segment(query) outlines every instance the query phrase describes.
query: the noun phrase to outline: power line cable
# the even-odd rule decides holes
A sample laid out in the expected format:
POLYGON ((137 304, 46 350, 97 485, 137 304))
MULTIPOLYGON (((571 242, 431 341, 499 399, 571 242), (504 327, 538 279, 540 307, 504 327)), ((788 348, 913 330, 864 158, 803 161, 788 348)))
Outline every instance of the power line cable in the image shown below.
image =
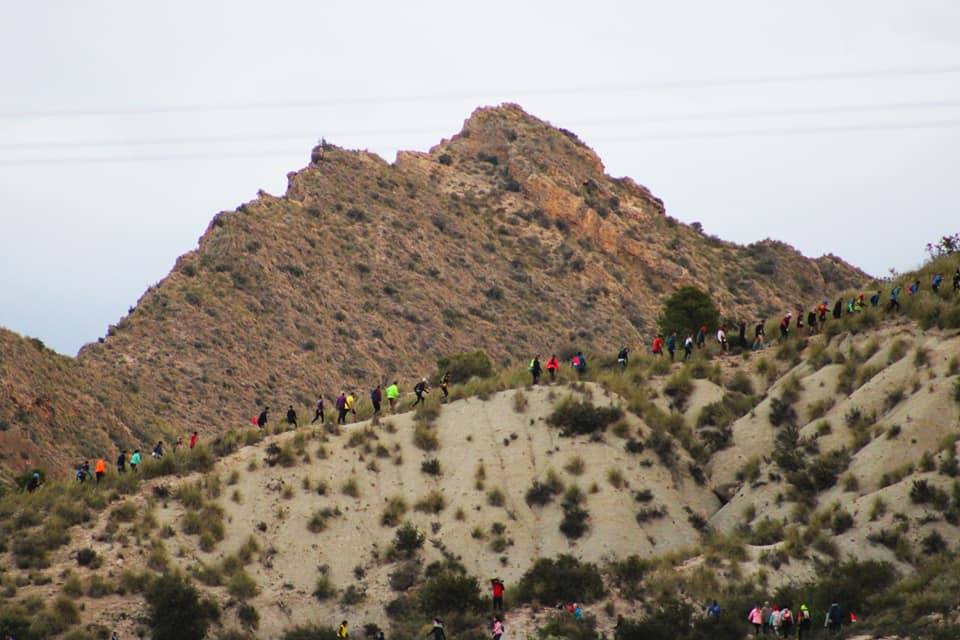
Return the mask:
MULTIPOLYGON (((744 137, 809 134, 853 133, 871 131, 890 131, 952 128, 960 126, 960 119, 919 122, 879 123, 859 125, 821 126, 812 127, 746 129, 722 131, 704 131, 626 135, 610 137, 599 136, 591 139, 592 142, 619 143, 647 140, 680 140, 702 138, 744 137)), ((82 156, 51 158, 11 159, 0 160, 0 166, 23 166, 124 163, 195 159, 258 158, 267 157, 304 157, 304 149, 290 150, 270 150, 207 152, 172 154, 118 156, 82 156)))
MULTIPOLYGON (((658 114, 637 117, 576 120, 563 123, 569 126, 624 125, 658 122, 737 119, 802 115, 819 115, 835 113, 852 113, 947 108, 960 106, 960 99, 889 103, 821 106, 749 111, 725 111, 658 114)), ((13 143, 0 143, 0 149, 22 150, 50 148, 82 148, 194 144, 212 142, 239 142, 317 139, 321 136, 315 133, 285 133, 271 134, 251 134, 103 140, 53 141, 13 143)), ((372 135, 398 135, 432 133, 436 132, 436 127, 381 129, 329 132, 322 134, 332 139, 361 137, 372 135)))
POLYGON ((741 77, 687 79, 681 80, 655 80, 623 85, 600 85, 559 88, 499 90, 488 91, 484 93, 442 93, 417 96, 413 95, 336 97, 270 102, 191 104, 152 106, 111 107, 56 109, 24 109, 0 112, 0 119, 26 119, 131 115, 296 109, 330 106, 351 106, 369 104, 392 104, 486 99, 491 96, 534 97, 559 96, 604 93, 626 93, 656 89, 681 89, 730 87, 790 83, 939 75, 960 73, 960 65, 945 65, 851 71, 814 72, 794 74, 777 74, 741 77))

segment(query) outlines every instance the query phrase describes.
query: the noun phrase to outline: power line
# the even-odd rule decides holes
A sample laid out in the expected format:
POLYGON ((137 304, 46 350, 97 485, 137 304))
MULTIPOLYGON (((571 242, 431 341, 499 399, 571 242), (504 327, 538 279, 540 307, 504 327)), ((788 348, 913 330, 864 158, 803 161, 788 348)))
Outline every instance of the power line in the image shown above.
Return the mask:
MULTIPOLYGON (((960 99, 886 103, 801 107, 765 110, 745 111, 740 110, 659 114, 638 117, 577 120, 565 122, 566 126, 625 125, 659 122, 736 119, 804 115, 819 115, 835 113, 852 113, 947 108, 960 106, 960 99)), ((215 142, 239 142, 320 139, 320 134, 303 132, 297 133, 251 134, 129 139, 0 143, 0 149, 21 150, 52 148, 83 148, 193 144, 215 142)), ((332 139, 360 137, 374 135, 386 135, 434 133, 436 128, 420 127, 420 128, 374 129, 363 131, 353 131, 327 132, 323 135, 332 139)))
POLYGON ((56 109, 28 109, 0 112, 0 119, 24 119, 134 115, 298 109, 331 106, 352 106, 370 104, 393 104, 487 99, 491 96, 532 97, 562 96, 604 93, 626 93, 656 89, 680 89, 730 87, 790 83, 939 75, 960 73, 960 65, 946 65, 851 71, 814 72, 794 74, 763 75, 747 77, 709 78, 674 80, 655 80, 623 85, 602 85, 559 88, 496 90, 483 93, 444 93, 421 95, 365 96, 321 98, 272 102, 189 104, 152 106, 111 107, 56 109))
MULTIPOLYGON (((953 128, 960 126, 960 119, 935 121, 878 123, 859 125, 820 126, 810 127, 745 129, 721 131, 700 131, 659 134, 655 133, 592 138, 592 142, 619 143, 647 140, 680 140, 702 138, 745 137, 808 134, 836 134, 872 131, 891 131, 953 128)), ((172 154, 115 156, 80 156, 55 158, 13 159, 0 160, 0 166, 21 166, 125 163, 176 160, 279 157, 301 157, 305 155, 303 149, 280 150, 207 152, 172 154)))

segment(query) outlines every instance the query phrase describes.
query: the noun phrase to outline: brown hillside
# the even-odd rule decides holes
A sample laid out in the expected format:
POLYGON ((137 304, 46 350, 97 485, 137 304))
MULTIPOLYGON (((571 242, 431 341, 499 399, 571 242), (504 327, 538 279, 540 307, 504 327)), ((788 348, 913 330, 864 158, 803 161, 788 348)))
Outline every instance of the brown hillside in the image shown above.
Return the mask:
POLYGON ((372 154, 321 144, 306 168, 290 174, 288 191, 282 198, 262 193, 254 200, 214 218, 194 251, 180 257, 169 276, 145 293, 131 313, 72 361, 40 351, 12 335, 1 340, 5 467, 19 469, 101 452, 109 439, 125 447, 196 428, 208 436, 248 420, 258 402, 271 405, 277 415, 291 402, 304 415, 321 391, 330 399, 343 387, 358 389, 362 398, 375 382, 397 377, 402 382, 434 370, 437 356, 481 347, 500 363, 571 346, 598 353, 649 341, 663 297, 678 286, 691 283, 709 289, 725 314, 751 320, 862 282, 866 275, 831 256, 810 260, 785 244, 767 241, 744 247, 706 236, 666 215, 662 202, 630 179, 608 177, 598 156, 571 133, 548 125, 513 105, 476 110, 458 134, 425 153, 403 152, 392 165, 372 154))

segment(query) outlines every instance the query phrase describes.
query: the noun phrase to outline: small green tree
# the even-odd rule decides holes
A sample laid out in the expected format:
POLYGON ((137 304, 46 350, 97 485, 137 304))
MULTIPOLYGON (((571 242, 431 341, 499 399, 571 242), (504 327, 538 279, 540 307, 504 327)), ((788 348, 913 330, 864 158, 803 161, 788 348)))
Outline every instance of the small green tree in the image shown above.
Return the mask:
POLYGON ((697 330, 701 325, 705 325, 710 331, 719 325, 719 313, 712 300, 708 294, 693 286, 686 286, 677 290, 666 302, 658 322, 662 333, 666 336, 675 331, 682 339, 684 332, 697 330))
POLYGON ((155 579, 147 589, 146 598, 149 609, 149 618, 153 640, 202 640, 205 636, 210 623, 219 620, 219 610, 217 604, 210 599, 201 600, 195 587, 184 576, 169 574, 155 579))
POLYGON ((438 372, 436 377, 437 381, 445 373, 449 373, 450 382, 454 384, 466 383, 471 377, 487 378, 493 374, 493 364, 485 352, 481 350, 476 351, 440 357, 437 361, 438 372))

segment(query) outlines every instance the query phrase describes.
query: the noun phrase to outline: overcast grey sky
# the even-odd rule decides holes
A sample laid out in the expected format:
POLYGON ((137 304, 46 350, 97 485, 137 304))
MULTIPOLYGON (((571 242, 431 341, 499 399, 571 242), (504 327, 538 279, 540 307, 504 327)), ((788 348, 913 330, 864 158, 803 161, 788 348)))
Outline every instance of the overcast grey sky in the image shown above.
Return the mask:
POLYGON ((369 149, 392 161, 398 149, 425 149, 455 132, 475 106, 517 101, 533 114, 574 131, 599 153, 611 175, 629 175, 664 199, 669 213, 686 222, 701 221, 708 233, 745 243, 769 237, 785 240, 810 256, 833 252, 876 275, 918 264, 926 242, 959 228, 956 204, 960 198, 960 3, 949 0, 775 3, 766 0, 721 2, 414 2, 129 2, 6 2, 0 22, 0 131, 0 323, 69 354, 105 333, 148 286, 166 275, 178 255, 192 249, 213 214, 252 198, 259 189, 281 194, 287 172, 305 166, 311 146, 321 135, 340 146, 369 149))

